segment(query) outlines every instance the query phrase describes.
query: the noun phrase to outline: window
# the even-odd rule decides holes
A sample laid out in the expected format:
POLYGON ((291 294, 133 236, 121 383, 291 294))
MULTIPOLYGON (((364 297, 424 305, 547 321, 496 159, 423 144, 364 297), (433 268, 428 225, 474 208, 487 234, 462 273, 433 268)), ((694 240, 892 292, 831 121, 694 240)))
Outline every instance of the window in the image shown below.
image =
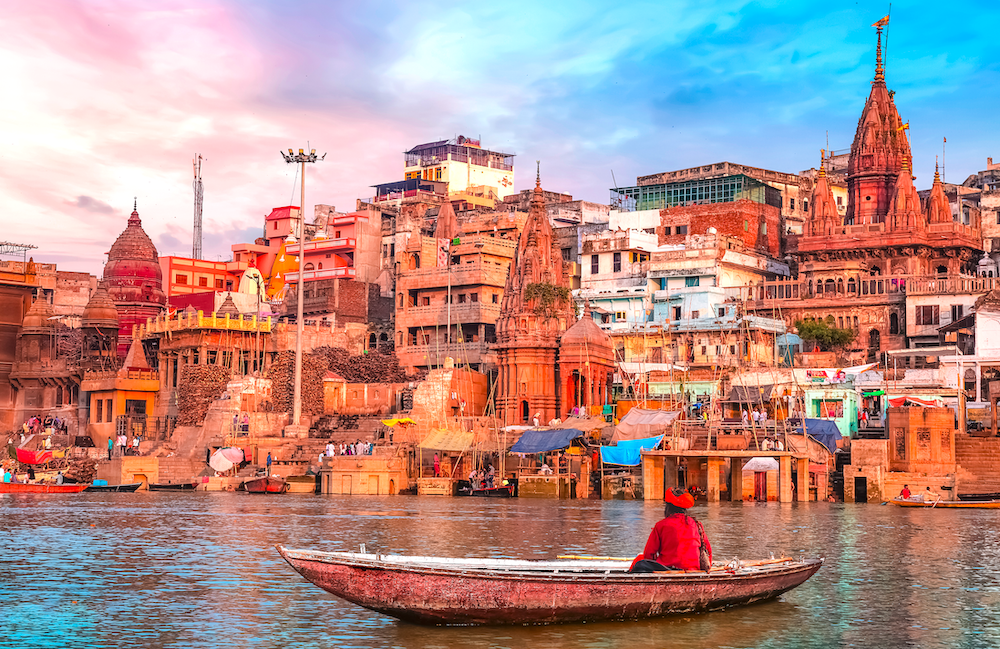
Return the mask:
POLYGON ((939 305, 927 305, 925 306, 919 306, 915 308, 916 321, 916 325, 939 325, 939 305))
POLYGON ((625 321, 626 317, 626 313, 622 311, 617 311, 619 312, 615 312, 615 321, 617 322, 621 322, 625 321))
MULTIPOLYGON (((664 232, 665 236, 670 236, 672 232, 672 228, 669 226, 664 227, 664 232)), ((1000 216, 998 216, 998 223, 1000 223, 1000 216)))
POLYGON ((497 304, 498 302, 498 294, 494 293, 491 297, 492 297, 492 302, 493 304, 497 304))
POLYGON ((762 222, 761 225, 761 234, 766 236, 767 232, 767 226, 766 222, 762 222))
POLYGON ((182 274, 178 273, 175 278, 175 283, 181 285, 188 285, 188 277, 186 274, 182 274))
POLYGON ((562 248, 561 251, 562 259, 565 261, 570 261, 571 249, 569 248, 562 248))
POLYGON ((622 259, 620 251, 613 254, 613 272, 617 273, 621 271, 622 259))
POLYGON ((889 334, 899 334, 899 321, 898 314, 894 313, 891 313, 889 323, 889 334))
POLYGON ((680 320, 681 318, 682 313, 681 308, 680 306, 675 306, 674 309, 674 315, 673 319, 676 320, 680 320))
POLYGON ((748 220, 744 220, 743 227, 744 227, 744 231, 747 232, 749 231, 749 224, 748 220))
POLYGON ((954 322, 958 320, 962 319, 964 310, 964 305, 951 305, 951 321, 954 322))
POLYGON ((306 263, 304 266, 304 271, 312 271, 316 268, 315 267, 313 263, 306 263))
POLYGON ((836 199, 836 203, 838 207, 841 207, 843 205, 843 201, 842 196, 837 196, 836 199))
POLYGON ((215 282, 215 288, 218 290, 222 290, 224 287, 224 281, 221 279, 216 279, 215 282))
POLYGON ((110 423, 112 420, 112 407, 113 399, 110 398, 105 400, 105 421, 110 423))
POLYGON ((208 278, 203 276, 198 278, 198 286, 201 287, 207 287, 208 285, 208 278))
POLYGON ((703 345, 701 347, 701 355, 703 356, 707 356, 707 346, 703 345))
POLYGON ((422 306, 430 306, 430 298, 429 296, 426 296, 422 297, 422 306))
POLYGON ((790 210, 793 211, 795 210, 795 200, 794 198, 790 198, 790 210))
POLYGON ((599 274, 599 255, 593 254, 595 255, 591 255, 591 271, 590 269, 591 274, 599 274))
POLYGON ((458 303, 465 303, 466 301, 466 294, 459 294, 458 297, 458 303))
POLYGON ((698 287, 700 284, 700 277, 685 277, 685 287, 698 287))
POLYGON ((681 226, 676 226, 676 234, 679 235, 686 235, 688 232, 688 226, 686 225, 679 225, 681 226))
POLYGON ((470 301, 473 303, 478 303, 478 294, 476 293, 471 293, 473 294, 469 294, 470 301))
POLYGON ((808 207, 808 200, 803 198, 802 203, 802 209, 807 212, 809 208, 808 207))
POLYGON ((701 313, 697 310, 693 310, 691 313, 691 318, 694 319, 698 319, 701 313))
POLYGON ((717 309, 718 317, 720 318, 724 318, 726 314, 726 311, 724 307, 720 307, 717 309))
POLYGON ((103 400, 98 399, 96 402, 95 414, 96 418, 95 423, 103 423, 103 409, 102 411, 103 404, 103 400))
POLYGON ((440 181, 442 180, 443 174, 443 168, 439 167, 435 169, 435 180, 440 181))

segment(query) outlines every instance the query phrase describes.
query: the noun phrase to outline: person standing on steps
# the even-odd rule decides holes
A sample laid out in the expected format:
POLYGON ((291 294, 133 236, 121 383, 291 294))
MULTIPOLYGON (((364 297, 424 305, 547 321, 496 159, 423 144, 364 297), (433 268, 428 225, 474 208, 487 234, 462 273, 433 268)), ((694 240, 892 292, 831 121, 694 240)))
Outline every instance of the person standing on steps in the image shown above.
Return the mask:
POLYGON ((266 460, 266 475, 269 476, 271 475, 272 459, 272 455, 269 451, 266 460))

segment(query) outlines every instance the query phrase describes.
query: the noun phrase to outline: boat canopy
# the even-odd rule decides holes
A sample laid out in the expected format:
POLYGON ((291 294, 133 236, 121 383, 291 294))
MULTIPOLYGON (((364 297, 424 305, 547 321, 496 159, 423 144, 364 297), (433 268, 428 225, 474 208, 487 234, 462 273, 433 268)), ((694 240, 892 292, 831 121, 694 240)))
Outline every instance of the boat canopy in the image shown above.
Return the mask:
POLYGON ((756 405, 768 403, 771 401, 774 390, 774 385, 765 385, 761 386, 733 386, 725 402, 741 404, 756 405))
POLYGON ((533 429, 525 431, 514 445, 510 449, 510 453, 522 453, 531 454, 563 449, 569 446, 573 440, 584 435, 583 431, 571 428, 565 429, 555 429, 551 430, 533 429))
POLYGON ((680 416, 680 411, 650 410, 651 409, 631 408, 616 427, 611 439, 612 444, 624 440, 633 440, 647 438, 654 434, 661 434, 680 416))
POLYGON ((614 446, 604 446, 600 448, 602 463, 624 466, 638 466, 641 461, 641 450, 646 449, 655 449, 659 444, 664 435, 632 440, 621 440, 614 446))
POLYGON ((914 395, 905 395, 907 396, 889 397, 889 406, 895 408, 908 406, 929 407, 944 407, 943 401, 940 397, 932 396, 919 397, 914 395))
POLYGON ((742 469, 743 472, 763 472, 779 470, 779 463, 774 457, 754 457, 745 464, 742 469))
POLYGON ((460 452, 464 451, 472 445, 475 437, 474 433, 461 430, 436 429, 425 436, 418 446, 435 450, 460 452))
POLYGON ((831 452, 836 452, 836 443, 842 436, 835 422, 830 420, 820 419, 805 419, 804 424, 805 431, 804 432, 802 424, 795 431, 801 433, 805 432, 812 437, 822 444, 831 452))

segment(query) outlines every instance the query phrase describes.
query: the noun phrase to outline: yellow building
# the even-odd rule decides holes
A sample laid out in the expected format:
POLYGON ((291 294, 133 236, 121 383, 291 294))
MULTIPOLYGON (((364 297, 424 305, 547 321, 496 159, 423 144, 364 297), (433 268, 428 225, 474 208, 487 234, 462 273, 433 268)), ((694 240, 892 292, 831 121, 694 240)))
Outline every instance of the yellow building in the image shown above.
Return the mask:
POLYGON ((107 448, 108 439, 122 432, 130 438, 137 434, 146 435, 146 417, 153 413, 159 385, 158 373, 150 367, 137 336, 133 341, 121 368, 117 370, 98 370, 85 372, 80 391, 86 394, 89 401, 88 418, 86 426, 87 433, 98 448, 107 448))

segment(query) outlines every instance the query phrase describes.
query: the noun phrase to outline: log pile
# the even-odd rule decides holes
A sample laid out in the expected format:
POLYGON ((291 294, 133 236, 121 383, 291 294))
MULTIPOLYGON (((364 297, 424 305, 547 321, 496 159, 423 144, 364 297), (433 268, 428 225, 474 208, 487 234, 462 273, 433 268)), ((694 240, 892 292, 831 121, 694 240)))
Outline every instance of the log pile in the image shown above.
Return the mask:
POLYGON ((204 421, 211 403, 222 396, 226 389, 231 373, 229 369, 218 365, 194 365, 185 367, 178 385, 178 396, 179 410, 177 420, 177 425, 199 425, 204 421))
POLYGON ((68 465, 63 471, 65 478, 78 483, 92 483, 96 474, 97 464, 91 458, 78 458, 70 460, 68 465))
MULTIPOLYGON (((302 365, 302 413, 317 414, 324 412, 323 391, 323 380, 328 368, 326 355, 313 352, 303 354, 302 365)), ((268 375, 272 382, 272 401, 275 412, 292 412, 294 405, 294 351, 284 351, 279 353, 278 359, 269 368, 268 375)))
POLYGON ((412 380, 399 365, 398 358, 393 354, 388 354, 372 351, 359 355, 350 355, 345 349, 332 347, 316 348, 314 353, 325 356, 329 369, 343 377, 348 383, 400 383, 412 380))

